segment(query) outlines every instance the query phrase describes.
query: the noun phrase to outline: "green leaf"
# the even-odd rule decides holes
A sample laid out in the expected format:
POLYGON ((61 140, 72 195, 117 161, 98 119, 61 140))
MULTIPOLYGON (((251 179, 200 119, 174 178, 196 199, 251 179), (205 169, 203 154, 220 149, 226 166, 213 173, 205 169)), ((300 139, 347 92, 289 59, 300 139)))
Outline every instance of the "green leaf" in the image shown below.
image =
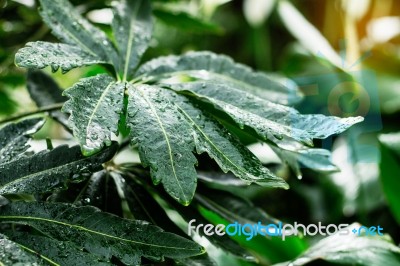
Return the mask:
POLYGON ((345 229, 350 233, 343 235, 338 232, 321 240, 296 259, 290 262, 285 262, 274 266, 294 265, 298 266, 307 264, 313 261, 322 260, 338 264, 355 265, 361 265, 365 266, 374 265, 399 265, 400 261, 400 248, 394 245, 389 236, 381 236, 377 235, 373 236, 359 236, 354 234, 350 231, 354 228, 359 228, 361 225, 357 223, 353 223, 345 229))
POLYGON ((153 15, 166 24, 171 26, 182 30, 199 34, 204 34, 208 33, 215 34, 219 34, 223 33, 223 29, 219 26, 210 22, 203 20, 188 13, 183 11, 179 11, 169 10, 165 7, 153 7, 153 15))
POLYGON ((78 145, 71 148, 64 146, 60 146, 50 151, 42 151, 30 157, 22 158, 6 163, 0 165, 0 194, 16 194, 21 193, 30 194, 47 192, 58 189, 65 186, 68 182, 75 181, 81 178, 81 174, 87 175, 91 172, 102 169, 102 163, 106 162, 112 158, 119 146, 115 143, 103 151, 91 157, 84 157, 81 153, 78 145))
POLYGON ((118 130, 118 122, 123 111, 123 99, 125 84, 120 82, 115 82, 114 78, 104 74, 82 79, 72 87, 64 91, 63 95, 71 98, 65 104, 62 110, 63 112, 70 113, 69 124, 82 147, 82 152, 87 156, 91 155, 101 150, 104 145, 109 146, 111 143, 111 133, 117 134, 118 130))
MULTIPOLYGON (((88 266, 93 265, 98 265, 102 266, 109 265, 113 265, 113 264, 101 261, 100 257, 90 253, 81 250, 69 241, 59 241, 52 239, 48 237, 37 235, 31 235, 27 233, 12 231, 14 232, 8 232, 8 234, 12 240, 21 245, 30 252, 32 252, 36 258, 38 253, 42 259, 51 265, 84 265, 88 266)), ((46 264, 42 262, 41 265, 46 264)))
POLYGON ((109 260, 113 255, 126 265, 139 265, 141 257, 157 260, 161 260, 165 257, 177 259, 197 255, 204 253, 203 248, 197 244, 191 241, 170 233, 164 232, 159 228, 142 221, 134 221, 120 218, 110 214, 101 212, 96 208, 88 206, 82 207, 76 207, 67 204, 38 202, 32 203, 17 202, 6 205, 0 208, 0 221, 8 223, 15 223, 29 225, 47 236, 59 241, 69 241, 80 249, 84 249, 105 259, 109 260))
POLYGON ((231 87, 225 84, 215 84, 211 82, 203 82, 197 81, 183 84, 171 84, 165 85, 177 91, 189 91, 199 98, 210 102, 224 111, 242 128, 246 126, 254 129, 258 135, 264 139, 268 139, 276 143, 284 136, 311 145, 314 138, 322 139, 334 134, 340 133, 347 129, 354 124, 363 121, 363 117, 358 117, 340 118, 332 116, 316 115, 303 115, 293 108, 273 103, 262 99, 246 92, 231 87))
POLYGON ((108 63, 118 65, 118 58, 117 53, 113 45, 104 32, 95 27, 79 14, 75 11, 73 6, 68 1, 62 0, 40 0, 41 6, 40 13, 45 23, 52 29, 52 33, 61 40, 66 43, 74 46, 78 46, 81 50, 90 55, 108 63))
POLYGON ((172 77, 176 79, 184 81, 197 80, 210 81, 214 84, 224 84, 235 89, 245 91, 274 102, 284 104, 292 104, 298 102, 302 99, 302 95, 293 81, 276 75, 268 75, 264 73, 254 71, 250 68, 244 65, 236 63, 229 57, 208 52, 191 52, 181 56, 169 56, 156 58, 142 65, 137 71, 136 76, 144 76, 144 79, 156 80, 160 80, 172 77))
POLYGON ((43 265, 44 261, 39 257, 35 254, 30 252, 22 246, 10 240, 4 235, 0 233, 0 265, 27 265, 36 266, 43 265))
POLYGON ((148 0, 123 0, 114 5, 113 9, 114 17, 112 23, 113 32, 118 45, 120 58, 119 72, 122 73, 122 80, 125 81, 130 79, 134 75, 134 70, 138 64, 141 57, 148 47, 152 32, 152 23, 150 1, 148 0))
POLYGON ((392 133, 390 134, 383 134, 379 136, 379 139, 382 144, 381 147, 380 174, 380 182, 386 199, 390 209, 396 221, 400 224, 400 196, 398 192, 398 188, 400 187, 400 179, 398 178, 398 174, 400 171, 400 167, 399 163, 400 159, 400 133, 392 133))
POLYGON ((63 74, 74 68, 95 64, 102 64, 106 63, 105 61, 96 55, 90 54, 75 46, 65 44, 38 41, 38 42, 28 42, 25 47, 20 49, 15 56, 15 62, 18 67, 22 67, 36 69, 41 69, 50 66, 53 72, 56 72, 60 67, 63 74))
POLYGON ((35 118, 33 119, 27 119, 17 123, 13 123, 6 126, 0 129, 0 164, 8 162, 14 160, 18 159, 30 146, 26 144, 29 140, 31 135, 37 132, 44 124, 44 119, 35 118))
POLYGON ((261 164, 258 158, 248 150, 245 146, 241 144, 239 140, 231 134, 220 124, 209 115, 199 109, 199 106, 194 105, 184 97, 180 96, 175 96, 176 100, 172 101, 177 107, 187 121, 192 127, 197 153, 200 154, 204 152, 208 153, 210 157, 214 159, 224 172, 230 171, 243 180, 248 183, 255 182, 262 185, 267 186, 285 188, 289 188, 285 181, 275 175, 261 164))
POLYGON ((155 184, 162 182, 165 189, 170 195, 184 205, 188 205, 193 197, 195 191, 197 180, 197 175, 194 166, 197 162, 192 152, 195 146, 191 133, 190 125, 186 123, 183 116, 172 103, 174 99, 171 93, 167 93, 158 88, 145 85, 128 85, 128 92, 129 97, 127 122, 131 132, 132 142, 137 143, 140 157, 142 163, 145 167, 149 166, 152 179, 155 184))

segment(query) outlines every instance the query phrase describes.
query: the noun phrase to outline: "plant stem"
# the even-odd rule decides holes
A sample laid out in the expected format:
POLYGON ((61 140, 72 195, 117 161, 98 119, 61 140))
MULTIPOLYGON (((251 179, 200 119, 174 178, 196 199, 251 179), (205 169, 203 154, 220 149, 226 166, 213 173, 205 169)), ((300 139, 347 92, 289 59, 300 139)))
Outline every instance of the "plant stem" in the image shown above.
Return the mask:
POLYGON ((52 111, 56 110, 61 109, 64 103, 56 103, 58 104, 47 105, 49 106, 42 107, 38 109, 37 110, 19 114, 14 116, 12 116, 1 121, 0 120, 0 124, 6 123, 9 122, 22 118, 32 115, 40 113, 52 111))

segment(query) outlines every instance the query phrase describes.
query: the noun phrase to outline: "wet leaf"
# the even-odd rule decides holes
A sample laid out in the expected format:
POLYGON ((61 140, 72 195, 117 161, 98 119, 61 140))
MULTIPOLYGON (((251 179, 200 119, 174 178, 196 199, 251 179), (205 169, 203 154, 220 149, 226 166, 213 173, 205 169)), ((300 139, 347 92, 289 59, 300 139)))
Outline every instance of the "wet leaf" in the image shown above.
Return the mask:
POLYGON ((17 159, 7 163, 0 164, 0 194, 16 194, 21 193, 30 194, 47 192, 62 188, 69 182, 74 181, 81 181, 82 175, 87 176, 92 172, 102 169, 102 163, 106 162, 112 158, 117 149, 118 145, 114 141, 114 144, 94 156, 88 157, 83 156, 80 151, 79 146, 75 146, 71 148, 67 146, 60 146, 50 151, 43 151, 29 157, 17 159))
POLYGON ((145 167, 149 166, 152 179, 155 184, 162 182, 165 189, 170 195, 184 205, 188 205, 193 197, 195 191, 197 180, 197 175, 194 166, 197 162, 192 152, 195 146, 194 141, 191 135, 191 129, 189 124, 185 122, 183 115, 171 104, 173 99, 170 94, 163 93, 159 88, 145 85, 128 86, 129 99, 127 123, 131 130, 131 134, 132 142, 137 144, 141 161, 145 167))
POLYGON ((44 124, 44 120, 39 118, 33 118, 24 120, 17 123, 12 123, 0 129, 0 164, 2 164, 14 160, 18 159, 29 147, 28 143, 30 136, 38 131, 44 124))
POLYGON ((150 2, 149 0, 122 0, 115 4, 113 8, 114 17, 112 23, 113 31, 119 50, 120 63, 118 67, 119 68, 118 72, 122 74, 123 81, 130 80, 134 73, 134 70, 138 64, 141 57, 148 47, 152 32, 152 22, 150 2))
POLYGON ((84 52, 103 61, 117 65, 118 61, 117 53, 113 45, 104 32, 95 27, 79 14, 70 3, 70 2, 62 0, 40 0, 41 6, 40 13, 45 23, 52 29, 52 33, 62 41, 73 46, 77 46, 84 52))
POLYGON ((117 134, 118 130, 118 122, 123 109, 123 96, 125 87, 125 83, 117 82, 111 77, 104 74, 82 79, 72 87, 64 91, 63 95, 70 98, 63 107, 62 111, 71 114, 69 120, 69 124, 82 147, 82 152, 87 156, 91 155, 99 151, 102 147, 111 145, 111 133, 117 134))
POLYGON ((163 259, 164 257, 177 259, 184 258, 204 253, 203 248, 197 244, 191 241, 170 233, 163 232, 160 228, 138 220, 129 220, 120 218, 110 214, 101 212, 96 208, 88 206, 82 207, 75 207, 72 205, 57 203, 48 203, 40 202, 32 203, 16 202, 0 208, 0 221, 4 223, 15 223, 28 225, 42 232, 47 236, 59 241, 68 241, 72 243, 80 249, 84 249, 104 259, 109 259, 114 256, 127 265, 139 265, 141 257, 157 260, 163 259))
POLYGON ((156 58, 142 65, 137 71, 136 76, 144 76, 149 79, 153 79, 158 80, 170 77, 178 78, 178 81, 196 80, 209 81, 217 84, 221 83, 238 90, 242 90, 273 102, 284 104, 292 104, 302 100, 302 95, 293 81, 276 75, 270 75, 260 72, 256 72, 244 65, 235 62, 229 57, 208 52, 191 52, 181 56, 169 56, 156 58))
POLYGON ((41 265, 45 264, 54 265, 84 265, 88 266, 93 265, 98 265, 102 266, 109 265, 114 265, 103 260, 100 257, 95 255, 81 250, 70 241, 58 241, 48 237, 20 232, 7 232, 13 241, 25 248, 35 256, 38 254, 44 259, 41 265))
POLYGON ((41 69, 50 66, 53 72, 54 72, 61 68, 62 72, 65 73, 74 68, 90 65, 107 63, 104 60, 97 56, 86 52, 75 46, 65 44, 44 42, 39 41, 37 42, 28 42, 25 47, 20 49, 15 56, 15 62, 18 67, 22 67, 34 69, 41 69))

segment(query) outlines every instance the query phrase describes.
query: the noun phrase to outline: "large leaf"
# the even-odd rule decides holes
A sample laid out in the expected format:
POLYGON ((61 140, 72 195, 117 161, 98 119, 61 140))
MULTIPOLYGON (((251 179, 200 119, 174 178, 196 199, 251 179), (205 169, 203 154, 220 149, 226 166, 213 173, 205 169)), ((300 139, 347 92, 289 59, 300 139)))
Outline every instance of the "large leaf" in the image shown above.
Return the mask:
POLYGON ((335 234, 327 237, 318 242, 303 254, 291 262, 280 263, 275 266, 291 265, 296 266, 305 265, 313 261, 322 260, 338 264, 367 266, 372 265, 400 265, 400 248, 394 245, 388 236, 381 236, 377 235, 373 236, 359 236, 354 234, 350 231, 354 228, 359 228, 361 224, 354 223, 346 228, 350 234, 345 235, 341 235, 339 231, 335 234))
POLYGON ((28 42, 25 47, 19 50, 15 56, 15 62, 17 66, 26 68, 41 69, 50 66, 53 72, 54 72, 61 68, 62 72, 65 73, 74 68, 89 65, 106 63, 106 61, 95 55, 86 52, 75 46, 65 44, 38 41, 38 42, 28 42))
POLYGON ((125 81, 131 78, 135 69, 139 62, 141 57, 147 48, 152 34, 152 25, 150 1, 148 0, 123 0, 115 4, 113 10, 114 16, 112 24, 113 32, 118 45, 120 57, 120 63, 118 72, 122 73, 122 79, 125 81))
POLYGON ((42 151, 30 157, 23 158, 6 163, 0 165, 0 194, 13 194, 24 193, 29 194, 49 192, 64 186, 71 181, 79 181, 81 174, 87 175, 91 172, 102 169, 102 163, 106 162, 112 158, 119 146, 115 143, 103 151, 91 157, 84 157, 80 151, 79 146, 75 146, 71 148, 64 146, 60 146, 50 151, 42 151))
POLYGON ((78 47, 88 54, 108 63, 118 64, 118 60, 117 53, 113 45, 104 32, 98 29, 91 24, 77 12, 75 11, 73 6, 68 1, 60 0, 40 0, 41 6, 40 13, 47 25, 51 28, 54 35, 64 42, 78 47))
POLYGON ((16 159, 30 147, 27 144, 30 138, 29 136, 38 131, 44 124, 44 120, 39 118, 35 118, 33 119, 28 119, 17 123, 13 123, 6 126, 0 129, 0 164, 16 159))
POLYGON ((31 253, 22 246, 10 240, 4 235, 0 233, 0 265, 27 265, 36 266, 43 265, 43 260, 35 254, 31 253))
POLYGON ((10 237, 14 241, 37 258, 37 254, 39 254, 43 261, 40 265, 48 264, 51 265, 84 265, 88 266, 93 265, 98 265, 103 266, 112 264, 101 260, 99 256, 83 251, 69 241, 58 241, 48 237, 13 231, 11 232, 6 232, 10 237))
POLYGON ((171 196, 183 204, 188 206, 193 196, 196 188, 197 176, 194 166, 197 162, 192 152, 195 146, 191 133, 191 129, 189 124, 184 122, 184 117, 176 108, 172 103, 174 99, 170 94, 162 93, 163 91, 158 88, 145 85, 129 85, 128 90, 129 98, 127 123, 131 130, 132 141, 138 145, 139 153, 142 164, 146 167, 150 166, 151 175, 155 184, 162 182, 165 189, 171 196))
MULTIPOLYGON (((62 95, 62 90, 53 79, 42 71, 38 70, 29 70, 27 77, 27 88, 30 96, 35 103, 39 107, 44 107, 59 103, 65 102, 68 98, 62 95)), ((59 122, 65 127, 66 127, 68 119, 67 115, 58 110, 49 112, 50 116, 59 122)))
POLYGON ((293 108, 277 104, 270 102, 244 91, 233 88, 226 84, 215 84, 211 82, 203 82, 198 81, 194 82, 179 84, 168 84, 167 86, 179 91, 189 91, 199 98, 207 100, 224 111, 241 127, 245 125, 255 130, 258 135, 264 139, 268 139, 277 143, 283 136, 311 145, 314 138, 322 139, 334 134, 340 133, 347 129, 354 124, 363 121, 363 117, 358 117, 340 118, 332 116, 316 115, 303 115, 293 108))
POLYGON ((181 56, 174 56, 160 57, 150 61, 141 66, 137 71, 136 76, 143 76, 147 79, 155 80, 164 79, 170 77, 176 77, 185 80, 192 79, 210 81, 214 83, 222 83, 228 86, 239 90, 243 90, 268 100, 283 104, 291 104, 300 101, 302 96, 294 82, 284 78, 273 75, 269 75, 259 72, 255 72, 247 66, 236 63, 229 57, 208 52, 191 52, 181 56))
POLYGON ((88 156, 97 152, 105 145, 107 146, 111 144, 111 133, 117 134, 118 128, 118 122, 123 109, 123 99, 125 84, 120 82, 115 82, 113 78, 104 74, 82 79, 72 87, 64 91, 64 95, 70 98, 63 107, 63 111, 71 114, 69 120, 70 126, 81 145, 83 153, 88 156))
POLYGON ((33 203, 16 202, 0 208, 0 221, 10 223, 24 224, 33 227, 47 236, 59 241, 69 241, 79 248, 107 259, 111 259, 113 255, 127 265, 139 265, 142 256, 147 258, 160 260, 164 257, 173 258, 183 258, 204 253, 203 248, 191 241, 170 233, 163 232, 160 228, 137 220, 134 221, 120 218, 110 214, 101 212, 96 208, 88 206, 84 207, 75 207, 71 205, 58 203, 45 203, 41 202, 33 203))
POLYGON ((390 134, 383 134, 379 136, 379 139, 382 144, 381 147, 380 174, 381 185, 386 199, 390 209, 399 225, 400 223, 400 195, 398 192, 400 185, 400 179, 398 175, 400 171, 400 133, 392 133, 390 134))

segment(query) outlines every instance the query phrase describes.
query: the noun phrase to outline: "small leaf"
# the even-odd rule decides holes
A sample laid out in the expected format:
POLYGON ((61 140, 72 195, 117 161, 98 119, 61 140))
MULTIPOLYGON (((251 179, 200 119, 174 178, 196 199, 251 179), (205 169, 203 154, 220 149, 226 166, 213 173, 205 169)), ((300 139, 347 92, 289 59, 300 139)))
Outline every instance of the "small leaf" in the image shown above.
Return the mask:
POLYGON ((115 4, 113 8, 114 17, 112 23, 113 32, 119 49, 120 59, 119 72, 122 73, 123 81, 129 80, 133 75, 135 69, 139 62, 141 57, 148 47, 152 32, 152 23, 150 1, 148 0, 123 0, 115 4))
POLYGON ((204 253, 203 248, 197 244, 191 241, 170 233, 164 232, 158 227, 146 223, 142 221, 123 219, 110 214, 101 212, 96 208, 88 206, 82 207, 75 207, 72 205, 57 203, 31 202, 33 203, 16 202, 0 208, 0 221, 4 223, 15 223, 29 225, 47 236, 59 241, 69 241, 80 249, 84 249, 89 252, 108 260, 114 256, 127 265, 139 265, 141 257, 157 260, 161 260, 165 257, 176 259, 184 258, 204 253))
POLYGON ((303 115, 293 108, 277 104, 267 101, 243 91, 235 89, 225 84, 215 84, 211 82, 191 82, 180 84, 171 84, 167 86, 178 91, 190 91, 198 98, 209 101, 224 111, 241 127, 245 125, 255 130, 258 135, 264 139, 268 139, 274 142, 278 142, 283 136, 289 137, 301 142, 311 145, 314 138, 323 139, 331 135, 340 133, 347 129, 354 124, 363 121, 363 117, 358 117, 340 118, 332 116, 316 115, 303 115))
POLYGON ((145 167, 150 166, 151 176, 155 184, 162 182, 165 189, 170 195, 184 205, 188 205, 193 197, 195 191, 197 180, 197 175, 194 166, 197 162, 192 152, 195 145, 191 133, 191 129, 188 123, 186 123, 183 116, 175 107, 172 103, 174 99, 171 91, 168 95, 165 91, 158 88, 145 85, 128 85, 128 91, 129 97, 127 122, 131 132, 132 142, 137 143, 140 157, 142 163, 145 167))
POLYGON ((345 235, 340 235, 344 233, 338 232, 321 240, 303 254, 293 261, 277 264, 275 266, 293 265, 298 266, 305 265, 313 261, 322 260, 337 264, 354 265, 361 265, 365 266, 374 265, 399 265, 400 261, 400 248, 394 245, 388 236, 381 236, 377 235, 373 236, 359 236, 354 234, 350 231, 354 228, 358 228, 362 225, 354 223, 342 230, 349 232, 345 235))
POLYGON ((113 45, 104 32, 98 29, 91 24, 84 18, 74 10, 74 8, 69 1, 61 0, 40 0, 41 6, 40 13, 47 25, 52 29, 52 33, 61 40, 66 43, 78 47, 87 54, 98 58, 103 61, 117 65, 118 61, 117 53, 113 45))
POLYGON ((29 136, 37 132, 44 124, 44 119, 35 118, 33 119, 27 119, 17 123, 13 123, 6 126, 0 129, 0 164, 8 162, 12 160, 18 159, 29 147, 27 144, 30 138, 29 136))
POLYGON ((302 99, 302 95, 293 81, 276 75, 268 75, 264 73, 254 71, 250 68, 244 65, 236 63, 229 57, 208 52, 191 52, 181 56, 169 56, 156 58, 142 65, 137 71, 136 76, 143 76, 150 79, 154 79, 158 80, 170 77, 176 77, 185 80, 191 79, 209 81, 213 83, 221 83, 238 90, 242 90, 253 94, 276 103, 287 104, 292 104, 298 102, 302 99))
POLYGON ((30 252, 22 246, 10 240, 4 235, 0 233, 0 265, 27 265, 36 266, 43 265, 44 261, 34 253, 30 252))
POLYGON ((87 174, 102 169, 102 163, 106 162, 112 158, 119 146, 115 143, 103 151, 91 157, 84 157, 81 153, 78 145, 71 148, 64 146, 60 146, 50 151, 42 151, 30 157, 22 158, 6 163, 0 165, 0 194, 14 194, 23 193, 30 194, 47 192, 58 189, 66 185, 66 183, 81 178, 80 174, 87 174))
POLYGON ((74 68, 95 64, 103 64, 107 62, 95 55, 85 52, 78 47, 66 44, 52 43, 39 41, 37 42, 28 42, 25 47, 20 49, 15 56, 15 62, 18 67, 22 67, 34 69, 41 69, 50 66, 53 72, 54 72, 61 68, 62 72, 65 73, 74 68))
POLYGON ((69 124, 82 147, 82 152, 87 156, 95 153, 102 149, 104 145, 109 146, 111 143, 111 133, 117 134, 118 130, 118 122, 123 111, 123 99, 125 83, 115 82, 113 78, 105 74, 101 74, 94 77, 86 78, 82 79, 72 87, 64 91, 63 95, 71 98, 65 104, 62 111, 71 114, 69 120, 69 124))
POLYGON ((114 265, 100 260, 99 256, 86 252, 81 250, 69 241, 58 241, 48 237, 37 235, 31 235, 26 233, 13 231, 8 233, 11 239, 20 245, 32 252, 36 258, 38 253, 42 259, 52 265, 84 265, 88 266, 93 265, 98 265, 102 266, 109 265, 114 265))

